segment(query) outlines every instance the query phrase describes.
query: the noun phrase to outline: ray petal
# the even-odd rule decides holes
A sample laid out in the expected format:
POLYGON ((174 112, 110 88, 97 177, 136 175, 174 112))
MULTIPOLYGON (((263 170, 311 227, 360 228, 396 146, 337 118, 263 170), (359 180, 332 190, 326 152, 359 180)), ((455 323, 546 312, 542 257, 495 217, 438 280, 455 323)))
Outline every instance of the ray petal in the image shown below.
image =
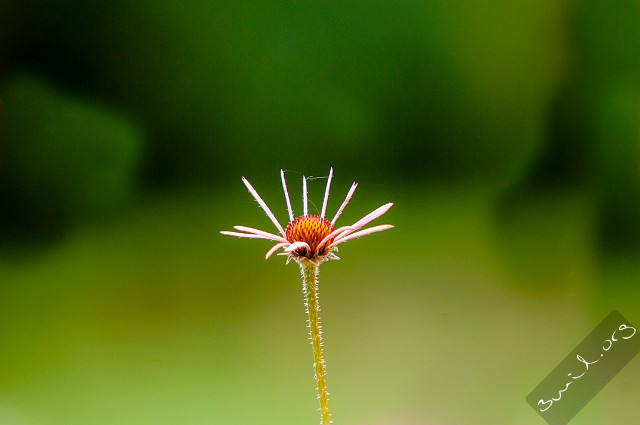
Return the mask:
POLYGON ((377 218, 385 214, 393 205, 393 203, 387 203, 368 214, 358 221, 351 226, 358 229, 377 218))
POLYGON ((358 184, 354 182, 351 187, 345 198, 345 199, 334 217, 331 222, 332 225, 335 225, 335 223, 338 218, 341 214, 346 206, 353 195, 358 184))
POLYGON ((267 259, 276 251, 280 248, 282 248, 290 244, 287 242, 285 243, 279 243, 275 245, 266 253, 265 258, 266 259, 267 259))
POLYGON ((300 241, 292 243, 288 246, 288 247, 283 250, 288 253, 293 251, 299 248, 306 248, 307 250, 311 250, 310 249, 309 245, 305 242, 300 241))
POLYGON ((267 237, 262 235, 251 233, 243 233, 227 231, 220 231, 221 234, 231 236, 242 238, 257 239, 261 239, 273 241, 277 242, 281 241, 279 239, 275 239, 271 237, 267 237))
POLYGON ((303 176, 303 215, 306 216, 308 215, 308 208, 307 189, 307 183, 306 178, 307 177, 303 176))
POLYGON ((284 173, 284 172, 281 168, 281 179, 285 197, 289 216, 290 222, 294 221, 294 216, 286 184, 284 173))
POLYGON ((285 232, 284 230, 277 220, 274 215, 269 208, 249 182, 245 177, 241 177, 243 182, 251 194, 274 224, 284 238, 285 232))
POLYGON ((336 237, 336 236, 341 234, 344 232, 353 231, 358 230, 350 226, 344 226, 337 229, 330 233, 324 238, 321 240, 316 249, 319 250, 332 238, 336 237))
POLYGON ((333 169, 331 166, 326 188, 323 203, 321 213, 321 218, 324 218, 326 210, 330 188, 331 183, 333 175, 333 169))
POLYGON ((272 234, 261 230, 243 226, 234 226, 234 229, 238 230, 242 232, 254 234, 263 236, 275 241, 284 242, 288 243, 288 241, 284 238, 278 235, 272 234))
POLYGON ((357 238, 374 233, 379 232, 390 229, 394 227, 393 225, 379 225, 353 233, 340 239, 335 241, 331 244, 329 248, 331 249, 342 243, 352 239, 357 238))

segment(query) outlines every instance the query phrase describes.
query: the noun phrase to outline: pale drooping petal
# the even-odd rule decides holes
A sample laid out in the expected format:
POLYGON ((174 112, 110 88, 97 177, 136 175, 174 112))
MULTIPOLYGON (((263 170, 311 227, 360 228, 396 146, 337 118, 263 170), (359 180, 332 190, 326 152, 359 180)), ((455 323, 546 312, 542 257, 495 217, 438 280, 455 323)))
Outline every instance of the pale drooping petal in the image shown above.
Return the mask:
POLYGON ((336 220, 337 220, 353 195, 358 184, 354 182, 351 187, 345 199, 334 217, 331 222, 332 225, 335 225, 336 220))
POLYGON ((266 259, 267 259, 276 251, 281 248, 288 246, 289 244, 287 241, 286 243, 282 242, 284 243, 279 243, 275 245, 266 253, 265 258, 266 259))
POLYGON ((310 251, 310 249, 309 245, 305 242, 300 241, 292 243, 283 251, 287 252, 291 252, 297 250, 295 249, 304 248, 310 251))
POLYGON ((277 241, 284 242, 288 243, 288 241, 284 238, 280 236, 265 232, 261 230, 248 227, 244 226, 234 226, 234 229, 247 233, 249 233, 264 236, 271 239, 272 240, 277 241))
POLYGON ((280 242, 280 239, 275 239, 271 237, 267 237, 262 235, 250 233, 243 233, 227 231, 220 231, 221 234, 231 236, 242 238, 257 239, 261 239, 280 242))
POLYGON ((393 203, 387 203, 368 214, 364 217, 352 225, 356 230, 362 227, 377 218, 385 214, 393 205, 393 203))
POLYGON ((263 210, 271 220, 276 227, 280 232, 283 237, 286 235, 284 230, 277 220, 274 215, 266 204, 258 194, 256 190, 252 186, 245 177, 241 177, 243 182, 251 194, 261 207, 263 210))
POLYGON ((307 195, 308 197, 307 190, 307 183, 306 178, 307 177, 303 176, 303 215, 306 216, 308 215, 308 202, 307 195))
POLYGON ((288 212, 289 216, 289 222, 291 222, 294 220, 294 216, 286 184, 284 173, 284 172, 281 168, 281 180, 284 193, 288 212))
POLYGON ((334 238, 346 231, 353 231, 357 230, 350 226, 344 226, 337 229, 330 233, 323 239, 322 239, 318 245, 317 249, 319 250, 323 248, 326 243, 333 238, 334 238))
POLYGON ((350 226, 346 226, 342 227, 343 231, 336 235, 334 240, 331 246, 336 246, 339 241, 362 227, 375 219, 385 214, 393 205, 393 203, 387 203, 368 214, 357 222, 350 226))
POLYGON ((393 228, 395 226, 386 224, 387 225, 381 225, 358 231, 350 234, 334 241, 329 247, 331 249, 344 242, 348 241, 352 239, 357 238, 374 233, 379 232, 393 228))
POLYGON ((330 189, 330 187, 333 175, 333 169, 331 166, 327 183, 323 202, 322 206, 321 215, 320 217, 324 219, 325 215, 330 189))

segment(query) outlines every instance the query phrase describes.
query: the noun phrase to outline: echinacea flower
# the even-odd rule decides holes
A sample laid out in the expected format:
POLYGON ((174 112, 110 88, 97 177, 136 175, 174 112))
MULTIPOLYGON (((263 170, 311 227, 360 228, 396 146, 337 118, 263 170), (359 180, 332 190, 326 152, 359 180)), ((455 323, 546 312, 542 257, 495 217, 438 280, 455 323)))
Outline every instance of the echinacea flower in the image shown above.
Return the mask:
POLYGON ((328 405, 328 396, 319 312, 320 308, 318 294, 318 265, 325 260, 338 259, 334 252, 340 244, 356 238, 392 228, 392 225, 384 224, 363 229, 367 224, 383 215, 392 207, 392 203, 385 204, 365 216, 351 225, 335 228, 335 223, 352 197, 358 183, 353 183, 344 200, 331 221, 325 218, 327 204, 333 173, 333 168, 329 174, 320 215, 310 215, 308 211, 307 188, 307 178, 303 176, 303 214, 295 219, 289 196, 283 170, 281 170, 281 179, 289 217, 289 222, 286 229, 282 227, 272 212, 245 177, 241 180, 280 233, 276 234, 244 226, 234 226, 235 231, 221 231, 222 234, 244 238, 269 240, 277 243, 265 254, 267 259, 279 249, 283 249, 283 255, 288 255, 287 263, 293 258, 300 265, 308 324, 313 353, 315 376, 320 407, 322 425, 329 425, 331 421, 328 405))
POLYGON ((239 232, 229 231, 221 231, 222 234, 243 238, 262 239, 273 241, 277 243, 265 254, 267 259, 279 249, 283 249, 284 253, 288 255, 288 261, 293 259, 299 262, 306 260, 319 263, 325 260, 338 259, 334 252, 337 246, 352 239, 393 228, 392 225, 384 224, 360 230, 370 222, 383 215, 392 207, 394 203, 387 203, 378 208, 351 225, 335 228, 335 223, 352 197, 358 183, 353 183, 342 204, 331 221, 327 220, 325 216, 330 187, 333 175, 332 167, 328 179, 320 215, 308 215, 307 184, 307 179, 303 176, 303 215, 294 218, 283 170, 281 170, 281 180, 289 216, 289 222, 286 228, 282 227, 272 212, 247 179, 242 177, 243 182, 251 194, 278 230, 280 234, 275 234, 244 226, 233 226, 239 232))

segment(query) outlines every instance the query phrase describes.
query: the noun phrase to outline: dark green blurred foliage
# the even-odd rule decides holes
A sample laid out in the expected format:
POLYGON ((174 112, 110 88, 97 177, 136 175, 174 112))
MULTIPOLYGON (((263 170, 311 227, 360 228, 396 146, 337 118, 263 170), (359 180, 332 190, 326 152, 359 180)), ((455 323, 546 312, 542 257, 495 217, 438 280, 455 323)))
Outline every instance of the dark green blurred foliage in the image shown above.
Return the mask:
POLYGON ((545 188, 565 187, 601 193, 602 233, 617 222, 634 228, 638 179, 614 177, 623 169, 633 172, 632 153, 637 143, 633 127, 633 91, 638 84, 638 4, 625 0, 610 7, 599 1, 436 1, 430 2, 332 1, 315 4, 243 0, 232 3, 198 0, 178 3, 167 1, 66 2, 4 3, 0 39, 0 79, 31 68, 74 91, 87 94, 96 102, 108 103, 142 127, 148 146, 141 158, 143 183, 147 188, 226 182, 240 174, 270 177, 277 168, 316 173, 331 166, 364 179, 371 176, 416 187, 432 184, 473 184, 508 197, 545 188), (625 167, 607 166, 618 157, 628 158, 625 167), (603 132, 622 139, 617 146, 603 132))
POLYGON ((624 251, 631 249, 635 251, 640 245, 640 81, 619 80, 603 88, 593 123, 594 136, 598 142, 595 147, 595 154, 598 159, 596 173, 599 178, 600 194, 602 209, 602 220, 601 237, 605 250, 624 251))
POLYGON ((640 246, 640 7, 637 1, 627 0, 611 3, 588 0, 576 12, 575 20, 579 73, 585 75, 586 84, 582 87, 588 95, 587 109, 580 124, 587 132, 585 139, 592 155, 591 162, 601 201, 601 238, 607 250, 621 251, 640 246))
POLYGON ((566 65, 565 48, 561 26, 561 4, 548 2, 518 3, 500 1, 489 4, 471 2, 451 2, 441 5, 427 39, 431 49, 418 55, 412 49, 405 52, 405 61, 397 78, 401 83, 400 90, 395 93, 386 114, 391 119, 387 123, 389 143, 395 143, 399 168, 409 164, 414 177, 442 177, 446 180, 483 181, 495 188, 518 181, 528 169, 543 142, 544 111, 566 65))
POLYGON ((137 115, 148 129, 153 146, 146 161, 148 178, 161 184, 216 179, 248 169, 269 169, 275 163, 296 170, 330 164, 365 175, 379 169, 394 170, 402 167, 405 178, 485 179, 493 183, 521 175, 542 141, 542 113, 564 67, 561 21, 562 5, 555 2, 483 2, 449 1, 395 3, 378 1, 326 2, 315 5, 244 1, 229 3, 196 0, 181 2, 45 2, 24 12, 39 28, 35 36, 29 26, 22 31, 31 55, 25 61, 50 69, 59 79, 72 81, 90 91, 100 93, 137 115))
MULTIPOLYGON (((545 204, 550 198, 567 197, 578 201, 586 210, 575 212, 576 220, 568 228, 587 219, 595 229, 594 234, 585 234, 585 241, 591 240, 605 252, 637 251, 640 241, 640 9, 637 1, 629 0, 611 3, 593 0, 574 3, 569 10, 567 22, 571 47, 574 57, 562 87, 548 109, 547 140, 543 150, 530 173, 504 203, 504 210, 500 215, 503 219, 510 209, 519 210, 533 198, 542 197, 545 204)), ((558 230, 538 228, 540 233, 549 235, 547 252, 553 252, 558 243, 558 230)), ((540 258, 530 252, 527 258, 540 258)))
POLYGON ((630 77, 637 80, 640 67, 640 12, 637 1, 631 0, 621 0, 609 3, 596 0, 583 0, 575 3, 571 11, 569 22, 572 26, 572 31, 576 56, 576 65, 585 71, 590 72, 604 79, 613 79, 623 77, 630 77))
POLYGON ((92 102, 76 98, 55 88, 43 80, 35 77, 17 77, 8 80, 0 87, 3 103, 3 113, 0 128, 2 140, 2 170, 0 188, 2 194, 1 227, 3 233, 18 236, 56 233, 79 218, 104 214, 119 206, 131 193, 135 185, 142 149, 141 139, 138 129, 130 120, 92 102))

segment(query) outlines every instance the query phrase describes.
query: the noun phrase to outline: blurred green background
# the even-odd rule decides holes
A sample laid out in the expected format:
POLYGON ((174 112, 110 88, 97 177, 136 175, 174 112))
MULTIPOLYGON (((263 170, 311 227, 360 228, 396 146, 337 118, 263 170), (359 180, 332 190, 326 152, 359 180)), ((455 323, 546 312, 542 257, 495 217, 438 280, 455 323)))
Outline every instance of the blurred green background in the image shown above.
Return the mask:
MULTIPOLYGON (((274 231, 239 179, 247 176, 282 222, 288 217, 277 173, 285 168, 295 209, 299 210, 301 175, 325 177, 331 165, 336 170, 328 212, 333 214, 354 179, 361 185, 338 223, 350 224, 388 200, 396 206, 375 224, 392 223, 395 229, 341 246, 341 260, 321 266, 321 295, 331 409, 336 424, 377 425, 542 424, 543 420, 524 402, 527 394, 614 308, 640 326, 640 4, 636 0, 340 1, 305 3, 265 1, 0 1, 0 425, 149 424, 314 424, 319 420, 298 270, 279 256, 263 261, 270 243, 221 237, 217 232, 239 224, 274 231)), ((571 424, 635 423, 639 414, 640 358, 635 358, 575 418, 571 424)), ((320 205, 326 179, 310 180, 311 211, 320 205)))

